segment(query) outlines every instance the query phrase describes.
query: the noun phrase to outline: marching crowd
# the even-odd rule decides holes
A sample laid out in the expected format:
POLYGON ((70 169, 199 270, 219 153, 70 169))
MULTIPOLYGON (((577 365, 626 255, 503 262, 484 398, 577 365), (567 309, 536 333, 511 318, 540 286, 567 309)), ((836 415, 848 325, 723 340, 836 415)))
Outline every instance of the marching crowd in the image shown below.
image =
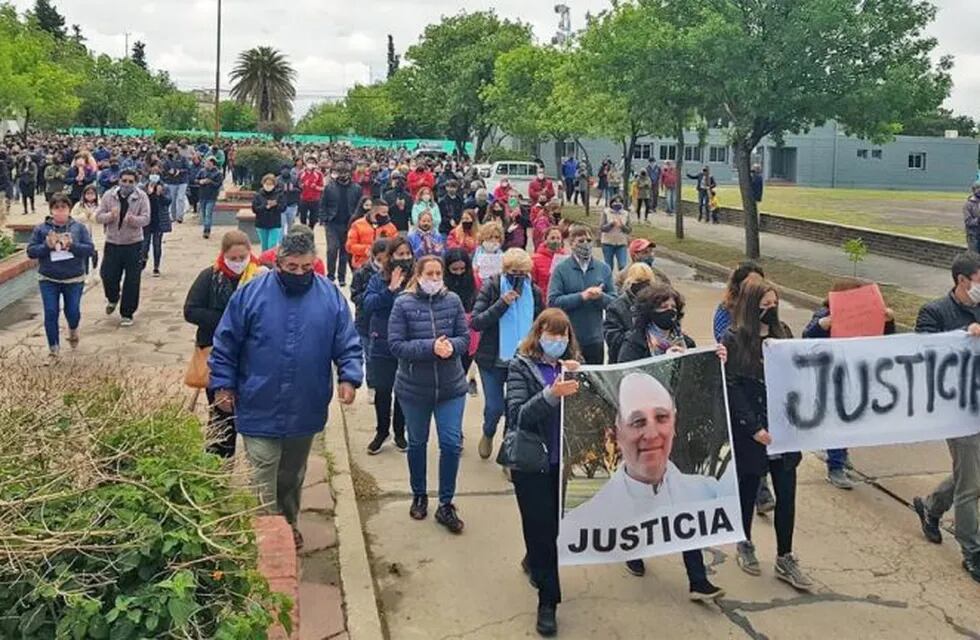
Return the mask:
MULTIPOLYGON (((560 399, 578 392, 578 382, 563 375, 585 364, 628 362, 692 349, 696 344, 685 331, 685 298, 655 265, 655 243, 633 235, 634 225, 657 208, 656 185, 678 178, 668 165, 655 178, 648 167, 641 170, 635 210, 614 190, 615 168, 599 172, 599 186, 606 203, 595 229, 563 219, 561 193, 578 193, 579 165, 568 160, 562 167, 560 188, 541 170, 523 193, 505 179, 492 191, 467 159, 435 159, 406 152, 336 146, 281 145, 292 161, 262 178, 252 201, 260 247, 236 229, 223 234, 215 258, 189 286, 183 317, 197 327, 195 358, 209 365, 204 387, 211 407, 209 447, 217 455, 232 457, 240 434, 262 498, 292 524, 297 548, 304 544, 297 525, 306 462, 314 436, 324 428, 335 379, 340 402, 350 404, 365 381, 377 426, 367 453, 380 455, 389 441, 406 456, 413 520, 428 518, 427 447, 433 421, 440 452, 434 521, 458 535, 465 527, 454 501, 463 441, 463 412, 468 399, 483 395, 482 429, 476 452, 484 461, 493 458, 499 432, 533 432, 547 444, 550 465, 545 474, 510 464, 527 553, 521 565, 538 594, 537 632, 546 636, 557 633, 556 609, 561 599, 556 544, 559 516, 560 399), (325 228, 326 261, 317 256, 316 226, 325 228)), ((108 314, 119 308, 122 326, 131 325, 139 304, 140 278, 153 249, 152 274, 160 275, 162 236, 183 220, 192 184, 205 239, 225 169, 234 166, 234 149, 87 140, 51 137, 32 147, 67 170, 61 183, 45 185, 51 215, 35 228, 27 252, 38 260, 47 337, 52 358, 59 356, 59 316, 63 307, 72 348, 79 343, 80 302, 87 272, 99 263, 108 314), (105 245, 97 251, 90 230, 95 222, 105 227, 105 245)), ((726 369, 731 427, 746 540, 737 546, 737 566, 754 577, 763 572, 752 541, 753 515, 772 511, 777 543, 774 574, 802 592, 814 585, 797 560, 793 545, 799 453, 770 455, 762 342, 794 336, 780 317, 780 294, 756 263, 746 262, 733 272, 713 319, 716 350, 726 369)), ((932 495, 914 503, 927 539, 940 542, 939 517, 955 505, 956 537, 964 552, 964 568, 980 582, 977 498, 980 487, 980 437, 950 440, 955 474, 932 495)), ((962 328, 980 337, 980 256, 967 252, 952 263, 953 290, 922 310, 916 330, 928 333, 962 328)), ((691 599, 712 600, 725 593, 707 578, 701 550, 683 553, 691 599)), ((828 451, 827 480, 840 489, 852 489, 846 450, 828 451)), ((833 319, 826 304, 800 333, 805 338, 828 338, 833 319)), ((707 219, 714 181, 706 171, 695 176, 707 219)), ((626 566, 634 576, 645 575, 644 562, 635 560, 626 566)), ((832 290, 846 290, 864 283, 842 278, 832 290)))

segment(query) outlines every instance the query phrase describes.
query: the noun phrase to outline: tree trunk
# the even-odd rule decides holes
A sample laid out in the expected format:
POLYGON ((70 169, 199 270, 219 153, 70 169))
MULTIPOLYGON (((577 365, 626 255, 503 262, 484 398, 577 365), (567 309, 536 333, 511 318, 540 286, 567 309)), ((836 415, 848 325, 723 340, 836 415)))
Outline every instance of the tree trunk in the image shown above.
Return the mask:
POLYGON ((623 142, 623 168, 621 178, 622 197, 627 207, 631 206, 631 201, 629 187, 630 187, 631 165, 632 158, 638 137, 634 132, 629 138, 625 138, 623 142))
MULTIPOLYGON (((556 169, 556 179, 563 182, 564 178, 562 174, 562 155, 559 148, 559 140, 563 140, 563 138, 556 138, 553 143, 553 150, 556 169)), ((566 196, 570 196, 572 194, 566 194, 566 196)))
POLYGON ((750 171, 751 153, 755 145, 746 140, 737 142, 734 146, 736 167, 738 174, 739 184, 743 208, 745 235, 745 249, 746 257, 750 259, 758 259, 760 255, 759 221, 757 204, 752 194, 750 171))
POLYGON ((25 109, 24 124, 22 133, 23 143, 26 147, 28 140, 28 132, 30 121, 31 111, 29 107, 25 109))
POLYGON ((676 162, 676 180, 674 197, 675 205, 675 236, 679 239, 684 239, 684 226, 683 211, 681 205, 681 200, 683 180, 684 175, 683 170, 684 153, 685 145, 684 124, 684 120, 678 120, 676 135, 677 140, 676 151, 677 155, 676 162))
MULTIPOLYGON (((485 143, 492 131, 492 125, 488 125, 481 127, 477 126, 477 136, 474 151, 473 161, 476 162, 483 157, 483 148, 485 143)), ((465 144, 460 150, 460 155, 465 154, 465 144)))

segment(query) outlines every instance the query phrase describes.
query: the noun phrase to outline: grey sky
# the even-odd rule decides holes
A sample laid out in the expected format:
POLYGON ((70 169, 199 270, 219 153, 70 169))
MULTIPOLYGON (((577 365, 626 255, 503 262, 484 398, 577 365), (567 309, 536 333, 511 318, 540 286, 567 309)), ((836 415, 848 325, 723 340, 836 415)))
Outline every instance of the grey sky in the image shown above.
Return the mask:
MULTIPOLYGON (((363 0, 359 3, 322 0, 223 0, 223 86, 227 88, 227 73, 240 51, 263 43, 285 51, 298 73, 298 115, 322 98, 342 95, 348 86, 384 77, 386 66, 386 34, 392 33, 398 53, 417 40, 424 26, 446 13, 495 7, 500 16, 519 18, 532 24, 536 37, 549 41, 557 26, 553 0, 496 0, 363 0)), ((125 31, 131 32, 130 41, 144 40, 151 66, 168 70, 181 89, 213 88, 215 48, 214 34, 216 0, 144 0, 135 3, 118 0, 54 0, 69 23, 80 24, 91 48, 118 57, 124 53, 125 31)), ((940 12, 930 31, 939 41, 939 52, 956 56, 955 86, 947 107, 980 119, 980 38, 977 31, 980 20, 980 0, 934 0, 940 12)), ((573 28, 581 28, 586 11, 598 11, 610 5, 608 0, 564 0, 572 9, 573 28)), ((14 0, 19 9, 29 8, 34 0, 14 0)))

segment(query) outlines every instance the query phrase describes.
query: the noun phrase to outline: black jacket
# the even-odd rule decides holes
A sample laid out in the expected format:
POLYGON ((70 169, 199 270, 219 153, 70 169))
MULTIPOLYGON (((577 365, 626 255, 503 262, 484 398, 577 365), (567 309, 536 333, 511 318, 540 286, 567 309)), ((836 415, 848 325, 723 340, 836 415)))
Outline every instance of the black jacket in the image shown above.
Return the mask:
POLYGON ((366 336, 369 334, 370 314, 365 313, 363 306, 364 299, 371 277, 378 272, 372 261, 369 261, 354 272, 352 279, 350 291, 351 299, 355 306, 355 327, 359 336, 366 336))
MULTIPOLYGON (((510 307, 501 297, 500 274, 486 280, 483 284, 473 307, 471 322, 472 329, 480 333, 480 341, 474 357, 478 365, 486 368, 499 367, 507 367, 507 362, 499 360, 499 321, 510 307)), ((545 307, 541 290, 528 279, 524 286, 532 286, 534 305, 534 318, 538 316, 545 307)))
POLYGON ((547 440, 548 433, 545 427, 560 409, 560 399, 547 388, 536 363, 526 356, 518 355, 509 362, 506 383, 506 412, 505 429, 520 429, 535 433, 547 440))
POLYGON ((618 354, 628 331, 632 328, 633 322, 632 312, 633 298, 632 293, 626 292, 617 297, 607 308, 605 317, 603 321, 603 334, 607 347, 609 363, 620 362, 618 354))
POLYGON ((256 228, 265 229, 272 229, 281 227, 282 224, 281 215, 286 206, 286 202, 284 194, 280 187, 276 187, 270 194, 261 189, 254 195, 252 203, 252 209, 256 216, 255 224, 256 228), (277 203, 271 209, 266 205, 273 200, 277 203))
MULTIPOLYGON (((655 355, 663 355, 659 353, 651 353, 646 328, 632 327, 625 333, 615 359, 610 355, 610 362, 624 363, 649 358, 655 355)), ((691 349, 696 347, 695 341, 685 334, 682 335, 686 348, 691 349)))
POLYGON ((347 227, 356 211, 357 205, 362 195, 361 187, 352 181, 343 185, 334 179, 327 185, 322 194, 319 214, 321 223, 328 223, 347 227))
POLYGON ((239 280, 231 280, 213 266, 209 266, 200 272, 188 292, 184 306, 184 317, 187 322, 197 326, 196 345, 200 347, 212 346, 213 336, 232 295, 238 287, 239 280))
POLYGON ((439 228, 440 233, 447 234, 454 226, 460 222, 463 209, 464 209, 464 201, 458 193, 454 199, 447 195, 437 202, 440 211, 441 217, 439 228))
POLYGON ((967 306, 958 301, 951 290, 947 296, 924 305, 920 310, 917 317, 915 328, 915 332, 922 333, 938 333, 960 329, 964 329, 973 323, 980 322, 980 306, 967 306))

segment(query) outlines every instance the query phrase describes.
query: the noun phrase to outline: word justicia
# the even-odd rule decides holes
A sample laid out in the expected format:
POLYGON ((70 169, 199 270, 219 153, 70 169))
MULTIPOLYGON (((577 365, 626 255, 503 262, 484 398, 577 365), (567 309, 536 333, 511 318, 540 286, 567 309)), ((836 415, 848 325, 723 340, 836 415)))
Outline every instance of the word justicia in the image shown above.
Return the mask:
MULTIPOLYGON (((791 391, 786 394, 784 405, 787 419, 792 426, 801 429, 815 429, 833 416, 842 423, 854 422, 867 415, 903 414, 908 417, 935 412, 938 403, 955 404, 961 410, 976 415, 980 412, 980 355, 969 349, 953 350, 925 349, 915 353, 856 360, 838 361, 830 351, 792 356, 795 373, 811 372, 815 377, 814 389, 805 393, 791 391), (804 407, 805 399, 813 398, 809 406, 804 407)), ((811 376, 803 376, 799 379, 811 380, 811 376)))
POLYGON ((700 510, 693 513, 683 512, 646 520, 638 524, 619 528, 613 527, 579 528, 577 543, 567 545, 568 551, 577 554, 585 552, 609 552, 614 550, 631 551, 642 545, 651 546, 658 542, 669 543, 673 540, 685 541, 697 537, 712 536, 721 533, 734 533, 734 528, 728 515, 723 507, 715 507, 712 513, 708 510, 700 510))

